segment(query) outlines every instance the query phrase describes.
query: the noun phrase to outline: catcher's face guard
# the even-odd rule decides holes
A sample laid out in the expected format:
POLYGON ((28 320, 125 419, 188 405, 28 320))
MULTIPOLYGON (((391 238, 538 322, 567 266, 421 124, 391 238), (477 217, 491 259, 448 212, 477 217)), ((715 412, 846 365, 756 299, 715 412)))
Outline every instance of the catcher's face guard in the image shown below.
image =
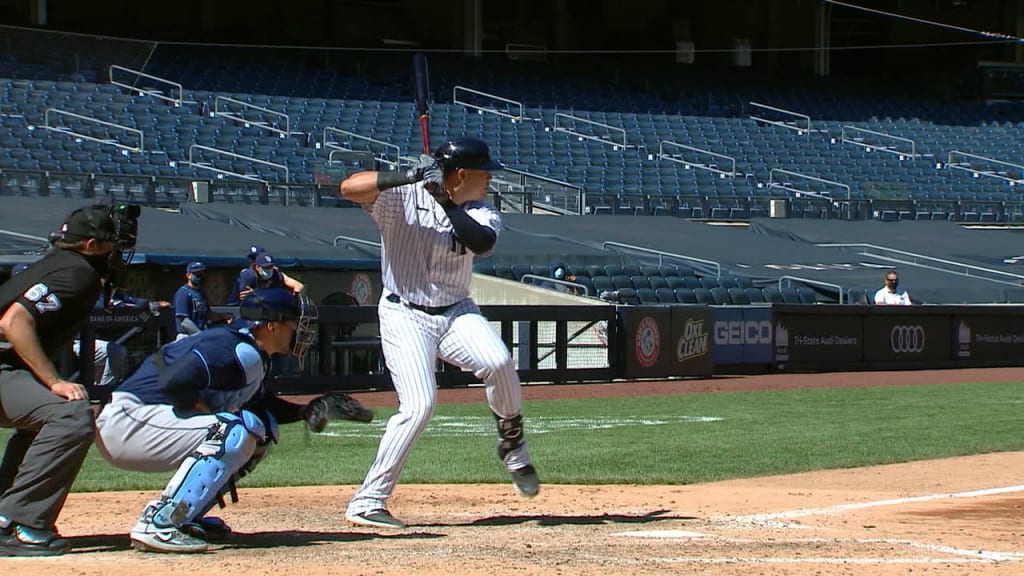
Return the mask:
POLYGON ((293 338, 292 354, 296 359, 300 371, 304 366, 305 354, 316 339, 318 311, 311 298, 303 292, 296 296, 300 310, 300 315, 296 321, 296 327, 293 338))

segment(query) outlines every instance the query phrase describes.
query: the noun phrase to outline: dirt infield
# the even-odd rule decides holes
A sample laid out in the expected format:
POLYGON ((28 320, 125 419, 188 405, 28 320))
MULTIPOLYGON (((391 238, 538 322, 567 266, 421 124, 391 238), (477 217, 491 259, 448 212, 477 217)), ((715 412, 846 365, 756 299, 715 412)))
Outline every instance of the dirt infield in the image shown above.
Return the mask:
MULTIPOLYGON (((1024 452, 681 486, 545 486, 538 498, 523 501, 505 485, 399 485, 391 507, 411 525, 406 530, 389 532, 358 528, 345 524, 340 514, 354 486, 243 490, 241 504, 227 509, 224 515, 237 531, 230 540, 204 555, 171 557, 128 550, 127 530, 151 492, 72 494, 58 524, 75 549, 65 557, 42 559, 0 559, 0 575, 159 575, 217 574, 306 576, 374 574, 489 575, 505 571, 521 575, 727 574, 762 575, 1018 575, 1024 571, 1024 452)), ((830 386, 1009 381, 1022 379, 1021 369, 763 376, 659 383, 526 387, 527 399, 575 396, 611 396, 830 386)), ((482 390, 444 391, 442 402, 481 401, 482 390)), ((359 396, 368 405, 384 405, 394 401, 387 393, 359 396)))

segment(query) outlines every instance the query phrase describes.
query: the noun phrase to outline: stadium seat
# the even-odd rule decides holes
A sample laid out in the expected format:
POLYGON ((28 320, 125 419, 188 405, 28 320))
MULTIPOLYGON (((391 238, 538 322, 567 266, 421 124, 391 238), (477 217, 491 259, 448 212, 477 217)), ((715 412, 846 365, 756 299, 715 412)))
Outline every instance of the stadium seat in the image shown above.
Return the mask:
POLYGON ((631 288, 623 288, 618 290, 618 301, 623 304, 632 305, 636 305, 640 304, 640 301, 635 290, 631 288))
POLYGON ((769 303, 784 303, 786 302, 779 288, 775 287, 766 287, 762 289, 765 301, 769 303))
POLYGON ((745 289, 737 287, 727 288, 727 289, 730 302, 735 305, 747 305, 751 304, 751 300, 747 295, 745 289))
POLYGON ((611 277, 612 282, 616 289, 621 289, 625 288, 634 289, 633 284, 628 276, 620 274, 611 277))
POLYGON ((795 287, 789 286, 780 289, 782 296, 783 301, 788 304, 797 304, 801 303, 800 295, 795 287))
POLYGON ((635 275, 630 277, 630 281, 633 288, 637 290, 644 289, 652 289, 654 288, 651 283, 647 276, 639 275, 635 275))
POLYGON ((720 286, 718 286, 710 289, 709 291, 714 302, 714 304, 721 305, 729 305, 734 303, 731 300, 729 290, 720 286))
POLYGON ((797 287, 796 289, 798 298, 800 303, 805 304, 813 304, 817 303, 817 296, 816 292, 812 289, 804 287, 797 287))
POLYGON ((701 282, 699 277, 695 276, 682 276, 683 282, 685 287, 693 289, 702 288, 701 282))
MULTIPOLYGON (((650 288, 641 288, 634 290, 637 298, 641 304, 657 304, 661 303, 656 291, 650 288)), ((620 296, 621 298, 621 291, 620 296)))
POLYGON ((595 292, 593 296, 600 296, 601 293, 607 291, 614 291, 617 289, 609 276, 597 276, 591 278, 595 292))
POLYGON ((670 288, 664 287, 655 289, 656 296, 658 301, 665 304, 674 304, 678 302, 675 291, 670 288))
POLYGON ((710 290, 717 287, 721 286, 719 279, 714 277, 706 276, 700 276, 698 282, 699 280, 700 287, 710 290))
POLYGON ((696 298, 698 304, 716 304, 716 302, 710 291, 707 289, 698 287, 693 289, 693 293, 696 298))
POLYGON ((674 289, 687 287, 682 277, 676 276, 665 276, 664 279, 668 287, 674 289))
POLYGON ((646 278, 652 289, 666 288, 670 288, 664 276, 658 275, 647 275, 646 278))
POLYGON ((748 301, 753 304, 758 303, 763 303, 767 302, 764 295, 763 290, 758 288, 752 287, 743 288, 746 294, 748 301))
POLYGON ((698 301, 693 289, 682 287, 673 289, 677 302, 687 304, 697 304, 698 301))

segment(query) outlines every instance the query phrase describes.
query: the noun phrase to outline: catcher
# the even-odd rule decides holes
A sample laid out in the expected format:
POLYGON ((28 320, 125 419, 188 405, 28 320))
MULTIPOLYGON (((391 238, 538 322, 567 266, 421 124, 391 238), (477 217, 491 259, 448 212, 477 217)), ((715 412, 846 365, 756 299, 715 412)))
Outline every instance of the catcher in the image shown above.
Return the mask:
POLYGON ((148 503, 130 533, 132 547, 142 551, 191 553, 207 551, 208 542, 225 538, 231 531, 221 519, 203 516, 229 492, 234 499, 234 480, 250 473, 277 439, 277 424, 305 420, 312 432, 322 431, 331 417, 369 422, 373 414, 344 394, 323 395, 302 406, 263 392, 263 384, 271 353, 293 354, 300 365, 313 339, 317 311, 307 296, 279 288, 258 289, 241 303, 237 320, 163 346, 112 392, 112 398, 96 419, 96 445, 105 460, 120 468, 148 472, 177 470, 158 499, 148 503))

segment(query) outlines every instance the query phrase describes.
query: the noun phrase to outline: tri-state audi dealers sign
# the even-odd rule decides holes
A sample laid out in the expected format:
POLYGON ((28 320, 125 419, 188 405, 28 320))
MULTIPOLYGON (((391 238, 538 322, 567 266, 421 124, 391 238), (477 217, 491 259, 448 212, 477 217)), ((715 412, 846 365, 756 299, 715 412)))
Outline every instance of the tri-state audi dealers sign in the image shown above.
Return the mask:
POLYGON ((871 314, 865 318, 864 331, 865 359, 870 362, 877 361, 905 360, 940 361, 949 360, 952 339, 950 317, 947 313, 931 315, 918 313, 916 314, 882 315, 871 314))

